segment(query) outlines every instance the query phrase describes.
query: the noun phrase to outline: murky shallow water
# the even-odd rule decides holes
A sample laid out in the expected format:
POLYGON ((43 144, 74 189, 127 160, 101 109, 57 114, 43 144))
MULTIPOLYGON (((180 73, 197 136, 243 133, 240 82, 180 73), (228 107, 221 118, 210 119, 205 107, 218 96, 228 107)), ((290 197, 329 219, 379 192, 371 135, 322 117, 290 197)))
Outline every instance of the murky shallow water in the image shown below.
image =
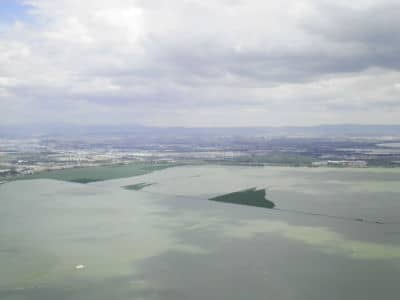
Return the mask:
POLYGON ((0 299, 270 299, 396 299, 400 292, 398 281, 400 274, 400 169, 309 169, 305 168, 196 166, 172 168, 141 176, 92 183, 85 185, 45 179, 13 182, 0 186, 0 299), (267 188, 267 197, 282 211, 207 201, 212 197, 252 187, 267 188), (140 190, 127 190, 121 187, 143 183, 152 183, 140 190), (329 215, 322 216, 297 213, 292 211, 329 215), (373 221, 369 223, 353 221, 357 218, 373 221), (386 223, 376 225, 373 220, 386 223))

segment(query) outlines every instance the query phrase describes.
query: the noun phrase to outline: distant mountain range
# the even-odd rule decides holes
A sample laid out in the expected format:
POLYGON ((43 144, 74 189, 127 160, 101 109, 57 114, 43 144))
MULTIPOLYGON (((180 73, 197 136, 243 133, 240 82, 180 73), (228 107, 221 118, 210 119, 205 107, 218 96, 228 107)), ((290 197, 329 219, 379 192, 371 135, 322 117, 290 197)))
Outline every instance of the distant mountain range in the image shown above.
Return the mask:
POLYGON ((30 125, 0 125, 0 137, 5 138, 21 138, 50 136, 80 137, 88 135, 93 136, 140 136, 181 137, 230 137, 235 136, 252 137, 256 136, 273 137, 376 137, 389 136, 400 137, 400 125, 368 125, 346 124, 330 125, 308 126, 298 127, 294 126, 284 127, 234 127, 202 128, 168 127, 149 127, 138 125, 76 125, 54 124, 35 124, 30 125))

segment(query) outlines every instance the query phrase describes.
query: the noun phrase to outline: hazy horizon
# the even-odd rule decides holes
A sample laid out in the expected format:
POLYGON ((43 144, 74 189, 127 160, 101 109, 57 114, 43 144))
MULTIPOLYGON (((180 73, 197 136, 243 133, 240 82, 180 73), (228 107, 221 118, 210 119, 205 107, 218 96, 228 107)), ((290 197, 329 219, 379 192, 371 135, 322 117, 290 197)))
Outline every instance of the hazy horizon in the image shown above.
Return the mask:
POLYGON ((326 124, 311 126, 282 126, 236 127, 186 127, 182 126, 170 127, 157 127, 134 124, 109 125, 105 124, 73 124, 59 123, 47 124, 49 123, 34 124, 4 125, 0 128, 0 138, 24 138, 36 136, 56 136, 60 137, 65 136, 84 137, 88 135, 94 135, 105 138, 108 137, 122 137, 134 136, 142 138, 153 137, 153 138, 172 137, 193 138, 201 136, 211 138, 236 137, 268 137, 272 138, 283 137, 298 137, 321 138, 347 137, 351 138, 358 137, 373 137, 377 138, 392 137, 399 137, 400 125, 395 124, 389 125, 371 125, 349 124, 326 124))

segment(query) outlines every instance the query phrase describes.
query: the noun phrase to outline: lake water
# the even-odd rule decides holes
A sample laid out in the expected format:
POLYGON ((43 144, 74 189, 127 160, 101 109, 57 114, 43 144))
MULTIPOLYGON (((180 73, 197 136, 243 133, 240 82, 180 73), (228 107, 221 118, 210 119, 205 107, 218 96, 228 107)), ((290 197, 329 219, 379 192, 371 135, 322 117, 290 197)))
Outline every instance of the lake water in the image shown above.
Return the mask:
POLYGON ((326 299, 397 299, 400 291, 400 169, 350 169, 212 166, 205 165, 169 168, 140 176, 83 184, 47 179, 16 181, 0 185, 0 299, 163 299, 167 300, 210 299, 254 299, 295 300, 326 299), (213 197, 250 188, 266 189, 266 197, 276 205, 274 209, 238 205, 207 200, 213 197), (125 189, 126 185, 140 188, 125 189))

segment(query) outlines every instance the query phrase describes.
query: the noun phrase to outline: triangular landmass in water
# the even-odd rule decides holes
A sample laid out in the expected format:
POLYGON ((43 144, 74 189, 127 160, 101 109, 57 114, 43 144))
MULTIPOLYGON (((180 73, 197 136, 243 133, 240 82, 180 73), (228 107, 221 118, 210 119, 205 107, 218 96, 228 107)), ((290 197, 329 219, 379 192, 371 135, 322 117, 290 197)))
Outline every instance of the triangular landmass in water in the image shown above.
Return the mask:
POLYGON ((244 205, 267 208, 271 209, 275 207, 275 204, 271 201, 265 198, 266 193, 265 189, 261 189, 257 190, 256 188, 251 188, 245 190, 234 192, 211 198, 209 200, 213 201, 244 205))
POLYGON ((139 183, 125 186, 122 187, 128 190, 135 190, 137 191, 149 186, 153 185, 155 183, 149 183, 141 182, 143 183, 139 183))

